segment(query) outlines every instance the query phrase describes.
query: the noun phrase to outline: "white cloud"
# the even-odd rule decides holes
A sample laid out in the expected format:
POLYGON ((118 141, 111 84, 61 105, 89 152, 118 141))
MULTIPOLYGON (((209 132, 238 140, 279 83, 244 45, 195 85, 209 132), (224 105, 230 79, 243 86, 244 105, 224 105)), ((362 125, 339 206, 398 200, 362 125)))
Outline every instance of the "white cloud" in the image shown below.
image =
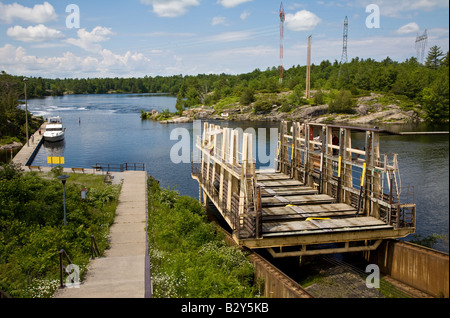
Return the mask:
POLYGON ((211 25, 214 26, 220 24, 227 25, 226 20, 226 18, 224 17, 217 16, 212 19, 212 21, 211 25))
POLYGON ((132 53, 128 51, 123 55, 115 54, 109 50, 103 49, 100 53, 102 59, 99 64, 98 69, 102 71, 118 70, 123 72, 125 70, 129 71, 138 69, 142 67, 145 63, 149 63, 150 59, 146 58, 143 54, 139 53, 132 53))
POLYGON ((93 52, 97 52, 101 50, 101 46, 96 43, 103 42, 109 40, 109 36, 116 34, 110 30, 111 28, 97 26, 91 32, 87 32, 85 28, 78 30, 77 35, 78 33, 78 39, 70 38, 65 41, 68 43, 80 47, 87 51, 93 52))
POLYGON ((115 54, 110 51, 105 49, 100 51, 98 56, 90 56, 82 57, 67 51, 60 56, 50 57, 39 57, 27 54, 26 50, 22 47, 15 47, 7 43, 6 45, 0 48, 0 69, 6 71, 11 74, 33 76, 40 76, 52 78, 59 77, 81 77, 85 78, 87 73, 97 77, 114 77, 118 76, 131 77, 138 73, 143 76, 149 68, 150 59, 139 53, 133 53, 129 51, 123 55, 115 54))
POLYGON ((152 5, 154 13, 161 17, 177 17, 183 15, 187 12, 188 8, 191 7, 200 5, 199 0, 141 0, 141 3, 148 5, 152 5))
POLYGON ((232 8, 244 3, 253 1, 251 0, 219 0, 216 2, 227 8, 232 8))
POLYGON ((27 22, 38 23, 45 23, 56 19, 57 15, 53 6, 47 2, 40 4, 35 5, 33 8, 25 7, 17 3, 9 4, 4 4, 0 2, 0 21, 8 24, 13 22, 14 20, 19 19, 27 22))
POLYGON ((313 13, 309 11, 305 10, 301 10, 294 14, 286 14, 286 26, 289 30, 296 31, 304 31, 313 30, 321 21, 321 19, 313 13))
POLYGON ((250 15, 251 14, 250 12, 246 10, 247 11, 245 11, 240 15, 240 19, 242 20, 246 20, 250 15))
POLYGON ((226 32, 211 36, 206 38, 205 41, 208 42, 221 42, 219 43, 228 42, 233 42, 246 40, 250 38, 251 38, 253 33, 250 31, 234 31, 232 32, 226 32))
POLYGON ((8 71, 14 74, 35 74, 41 76, 45 76, 54 77, 58 74, 74 74, 73 72, 80 74, 94 70, 98 63, 97 59, 90 57, 86 57, 84 58, 75 56, 72 52, 65 52, 62 56, 58 57, 41 58, 33 55, 28 55, 26 51, 23 47, 15 47, 7 43, 4 47, 0 47, 0 68, 8 71))
POLYGON ((60 39, 65 37, 61 31, 54 29, 49 28, 42 24, 35 26, 29 26, 28 28, 24 28, 21 26, 16 26, 8 28, 7 33, 8 36, 13 38, 16 40, 24 42, 44 42, 44 41, 60 39))
POLYGON ((396 33, 401 35, 404 34, 415 33, 419 31, 419 26, 414 22, 407 24, 399 28, 396 32, 396 33))
POLYGON ((438 8, 448 8, 449 4, 448 0, 356 0, 356 5, 365 7, 370 4, 375 4, 380 7, 381 15, 388 17, 402 17, 405 12, 418 11, 425 11, 429 12, 434 10, 438 8))

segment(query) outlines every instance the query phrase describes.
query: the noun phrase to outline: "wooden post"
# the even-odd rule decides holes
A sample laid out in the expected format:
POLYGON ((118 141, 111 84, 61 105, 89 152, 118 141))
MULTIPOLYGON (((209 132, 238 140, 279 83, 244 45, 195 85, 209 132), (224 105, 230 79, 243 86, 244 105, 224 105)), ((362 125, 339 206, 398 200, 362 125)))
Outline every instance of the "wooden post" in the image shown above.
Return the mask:
POLYGON ((224 184, 226 176, 225 175, 225 170, 223 166, 223 163, 227 163, 228 161, 228 157, 227 157, 229 142, 228 144, 229 138, 229 128, 223 128, 222 135, 222 146, 221 150, 222 152, 221 156, 222 164, 220 168, 220 182, 219 197, 219 201, 222 205, 224 202, 223 194, 224 190, 224 184))
POLYGON ((247 198, 246 193, 248 189, 247 188, 246 176, 248 171, 249 157, 249 152, 252 146, 248 144, 251 139, 251 134, 244 133, 243 136, 242 160, 241 165, 241 174, 239 182, 240 182, 239 208, 239 216, 242 216, 245 212, 245 206, 247 198))
MULTIPOLYGON (((347 150, 352 148, 351 137, 351 129, 344 129, 344 149, 343 156, 345 164, 344 165, 344 175, 343 182, 344 186, 349 188, 353 188, 352 171, 352 152, 347 150)), ((347 203, 347 204, 351 205, 351 192, 343 190, 343 202, 347 203)))
POLYGON ((306 97, 308 100, 311 96, 310 88, 311 70, 311 40, 312 36, 310 35, 308 38, 307 58, 307 69, 306 88, 306 97))

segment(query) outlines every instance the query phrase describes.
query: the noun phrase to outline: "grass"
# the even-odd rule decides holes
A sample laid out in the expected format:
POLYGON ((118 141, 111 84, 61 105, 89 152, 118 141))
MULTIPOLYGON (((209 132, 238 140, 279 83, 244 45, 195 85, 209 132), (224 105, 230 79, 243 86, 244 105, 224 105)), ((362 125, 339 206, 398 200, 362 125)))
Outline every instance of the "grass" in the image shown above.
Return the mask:
POLYGON ((149 191, 148 198, 149 213, 148 224, 149 251, 151 262, 151 271, 153 279, 153 298, 251 298, 256 296, 258 288, 253 285, 254 273, 253 266, 245 255, 239 248, 227 246, 220 231, 217 231, 215 224, 208 222, 205 211, 198 201, 192 198, 179 195, 175 190, 161 189, 156 180, 149 178, 148 187, 149 191))
POLYGON ((91 235, 95 236, 101 254, 108 248, 109 227, 113 223, 120 190, 120 186, 105 185, 102 176, 71 174, 66 185, 67 226, 63 225, 62 185, 53 173, 21 172, 12 168, 0 172, 0 196, 1 200, 0 211, 0 288, 15 298, 42 297, 51 297, 59 282, 59 259, 58 252, 63 248, 76 265, 80 266, 82 278, 90 258, 90 247, 91 235), (88 194, 85 200, 81 199, 81 191, 84 187, 88 189, 88 194))
POLYGON ((234 108, 237 103, 239 103, 240 99, 240 97, 236 96, 229 96, 227 97, 222 99, 216 104, 214 106, 215 111, 221 111, 225 109, 227 109, 234 108))

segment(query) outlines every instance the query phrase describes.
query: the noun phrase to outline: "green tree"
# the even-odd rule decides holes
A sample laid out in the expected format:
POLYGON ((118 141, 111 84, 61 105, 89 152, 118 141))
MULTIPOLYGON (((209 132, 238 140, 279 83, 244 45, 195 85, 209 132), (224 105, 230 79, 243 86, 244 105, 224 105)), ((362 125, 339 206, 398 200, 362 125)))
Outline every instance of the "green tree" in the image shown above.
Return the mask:
POLYGON ((328 112, 331 113, 352 113, 354 112, 353 108, 355 105, 355 103, 352 98, 351 92, 346 90, 341 90, 339 92, 334 100, 330 102, 328 112))
POLYGON ((201 103, 199 94, 196 88, 192 87, 189 87, 187 91, 186 96, 187 99, 185 103, 185 107, 191 107, 197 105, 198 105, 201 103))
POLYGON ((246 88, 243 92, 240 99, 240 103, 244 105, 248 105, 255 101, 254 90, 251 88, 246 88))
POLYGON ((425 63, 425 66, 432 69, 436 69, 440 67, 443 63, 444 59, 444 54, 441 49, 441 48, 435 45, 436 46, 431 47, 428 54, 427 59, 425 63))
POLYGON ((320 90, 316 92, 313 98, 314 104, 317 105, 322 105, 324 102, 324 95, 322 91, 323 90, 320 90))
POLYGON ((448 120, 449 116, 449 78, 448 73, 445 75, 439 76, 437 80, 433 83, 431 87, 427 87, 423 89, 422 94, 422 100, 423 108, 426 113, 426 120, 432 122, 438 122, 448 120))
POLYGON ((178 115, 182 115, 183 112, 185 108, 184 106, 185 104, 184 98, 183 97, 181 91, 177 94, 176 108, 178 115))

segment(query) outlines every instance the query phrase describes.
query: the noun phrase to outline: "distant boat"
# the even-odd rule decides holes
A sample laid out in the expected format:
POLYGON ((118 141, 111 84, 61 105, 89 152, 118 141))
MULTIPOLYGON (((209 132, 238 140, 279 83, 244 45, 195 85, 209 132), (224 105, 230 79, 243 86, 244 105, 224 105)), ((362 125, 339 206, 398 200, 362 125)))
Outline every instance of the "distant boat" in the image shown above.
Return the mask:
POLYGON ((229 117, 229 114, 227 113, 221 113, 221 116, 224 117, 229 117))
POLYGON ((46 129, 43 136, 44 136, 44 140, 50 142, 56 142, 60 141, 64 139, 65 132, 65 128, 63 128, 62 121, 63 120, 59 117, 50 117, 47 122, 46 129))

